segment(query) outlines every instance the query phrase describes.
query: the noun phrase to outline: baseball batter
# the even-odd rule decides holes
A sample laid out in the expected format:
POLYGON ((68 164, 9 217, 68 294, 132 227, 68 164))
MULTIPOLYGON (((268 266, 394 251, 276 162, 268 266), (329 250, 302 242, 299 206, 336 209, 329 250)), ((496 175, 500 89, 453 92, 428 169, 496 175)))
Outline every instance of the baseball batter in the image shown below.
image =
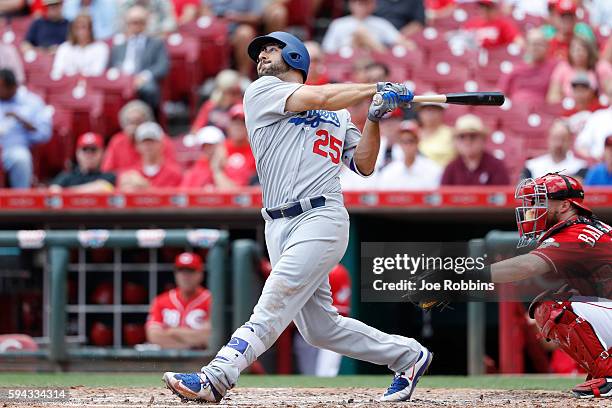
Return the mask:
POLYGON ((168 372, 162 377, 168 388, 183 399, 218 403, 230 388, 236 385, 240 373, 269 348, 292 320, 306 341, 316 347, 327 349, 354 358, 386 366, 396 374, 391 385, 381 399, 387 401, 400 401, 410 399, 416 384, 431 362, 432 354, 414 339, 384 333, 359 321, 341 316, 332 305, 328 273, 341 259, 347 247, 349 226, 349 216, 343 204, 339 176, 342 163, 362 177, 372 174, 380 146, 379 119, 400 104, 412 100, 412 95, 404 85, 389 83, 367 84, 333 84, 317 86, 304 85, 310 63, 308 52, 300 40, 286 32, 275 32, 253 40, 248 49, 249 56, 257 63, 258 79, 245 91, 244 104, 248 134, 263 192, 266 243, 273 268, 249 321, 235 331, 230 340, 201 372, 188 374, 168 372), (367 120, 362 133, 352 123, 347 107, 372 98, 377 101, 371 104, 367 120))

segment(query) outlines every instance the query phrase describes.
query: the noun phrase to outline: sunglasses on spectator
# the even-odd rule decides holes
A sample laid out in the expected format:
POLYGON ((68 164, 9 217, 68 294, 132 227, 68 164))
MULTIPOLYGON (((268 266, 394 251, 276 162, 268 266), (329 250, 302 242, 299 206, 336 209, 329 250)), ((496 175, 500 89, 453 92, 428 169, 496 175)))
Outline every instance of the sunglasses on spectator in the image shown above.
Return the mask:
POLYGON ((80 149, 82 152, 89 153, 94 153, 99 151, 99 148, 92 146, 87 146, 80 149))
POLYGON ((468 132, 464 133, 461 133, 457 134, 457 138, 463 140, 469 139, 470 140, 475 140, 483 136, 482 135, 482 134, 475 132, 468 132))

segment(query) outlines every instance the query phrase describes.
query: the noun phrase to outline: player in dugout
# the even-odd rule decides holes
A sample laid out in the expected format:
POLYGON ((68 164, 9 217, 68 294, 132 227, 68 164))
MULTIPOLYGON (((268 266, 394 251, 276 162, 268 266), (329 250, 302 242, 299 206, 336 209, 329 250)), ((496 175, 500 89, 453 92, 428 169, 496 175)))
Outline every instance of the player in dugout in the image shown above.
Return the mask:
POLYGON ((210 291, 201 286, 204 278, 204 270, 202 258, 197 254, 189 252, 183 252, 176 257, 174 276, 177 287, 157 296, 152 303, 146 325, 146 335, 149 342, 158 345, 162 348, 183 349, 189 349, 206 348, 211 334, 210 309, 212 302, 212 297, 210 291))

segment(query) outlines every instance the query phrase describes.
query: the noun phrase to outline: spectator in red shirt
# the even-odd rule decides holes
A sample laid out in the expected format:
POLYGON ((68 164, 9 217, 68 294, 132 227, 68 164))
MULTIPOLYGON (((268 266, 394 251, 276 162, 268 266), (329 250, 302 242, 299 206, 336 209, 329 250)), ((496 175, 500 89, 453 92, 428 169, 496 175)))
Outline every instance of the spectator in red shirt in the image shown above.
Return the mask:
POLYGON ((185 252, 178 255, 175 260, 175 281, 177 288, 165 292, 157 296, 151 305, 146 325, 147 340, 151 343, 156 344, 163 348, 182 349, 205 348, 208 344, 211 332, 210 312, 212 301, 211 293, 201 285, 204 278, 204 274, 202 258, 198 254, 185 252))
POLYGON ((153 122, 145 122, 136 129, 135 137, 136 143, 136 148, 140 155, 141 159, 141 163, 131 168, 120 173, 118 182, 120 190, 129 191, 145 190, 151 188, 179 187, 182 179, 182 174, 180 168, 175 164, 166 160, 163 155, 163 147, 162 143, 163 131, 159 125, 153 122))
POLYGON ((230 122, 227 128, 227 139, 224 144, 223 148, 219 153, 214 155, 211 165, 215 181, 215 185, 220 188, 230 188, 238 186, 245 186, 249 185, 256 174, 255 160, 249 144, 245 122, 244 112, 242 104, 236 104, 229 110, 230 122))
POLYGON ((229 117, 228 113, 230 108, 237 103, 241 103, 243 95, 243 90, 241 86, 242 77, 237 71, 229 70, 223 70, 215 77, 215 86, 208 100, 201 106, 191 127, 191 133, 195 133, 203 127, 211 125, 219 128, 225 130, 229 121, 229 117))
POLYGON ((212 169, 210 164, 216 154, 220 154, 222 147, 222 143, 225 139, 223 132, 219 129, 213 126, 207 126, 197 131, 199 132, 195 135, 196 143, 201 144, 201 156, 185 174, 181 183, 181 187, 186 188, 214 188, 215 182, 212 169))
POLYGON ((518 29, 512 20, 503 15, 500 9, 499 0, 478 0, 480 15, 469 19, 464 26, 465 30, 472 31, 478 44, 485 48, 491 48, 508 45, 512 43, 522 44, 523 40, 518 29))
MULTIPOLYGON (((140 156, 137 150, 134 140, 134 134, 137 127, 143 123, 153 121, 154 117, 152 110, 147 104, 139 100, 133 100, 125 105, 119 113, 119 120, 122 130, 114 135, 111 139, 106 150, 101 169, 105 172, 113 172, 118 173, 132 167, 136 164, 140 163, 140 156)), ((176 155, 174 146, 170 138, 165 135, 162 137, 163 153, 165 160, 172 163, 176 163, 176 155)))
POLYGON ((468 114, 458 118, 455 125, 454 134, 456 149, 459 156, 447 165, 442 176, 441 185, 510 185, 510 180, 507 169, 503 162, 499 160, 485 150, 486 140, 488 136, 488 132, 480 118, 472 114, 468 114))
POLYGON ((508 74, 503 75, 500 79, 499 88, 515 103, 527 103, 533 106, 537 106, 545 103, 551 75, 555 67, 556 61, 547 58, 548 47, 548 43, 541 31, 537 29, 531 29, 527 35, 527 40, 525 57, 525 61, 516 65, 512 71, 508 74))

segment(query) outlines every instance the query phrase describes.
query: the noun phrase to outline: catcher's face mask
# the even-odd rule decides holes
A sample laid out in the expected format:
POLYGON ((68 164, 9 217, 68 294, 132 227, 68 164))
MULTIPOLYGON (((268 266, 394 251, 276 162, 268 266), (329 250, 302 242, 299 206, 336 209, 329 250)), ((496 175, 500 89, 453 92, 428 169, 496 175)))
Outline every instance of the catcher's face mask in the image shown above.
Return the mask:
POLYGON ((546 224, 548 209, 548 203, 547 188, 545 184, 536 184, 534 179, 528 178, 520 182, 515 191, 515 198, 521 201, 521 205, 515 209, 518 229, 520 238, 517 247, 520 248, 528 245, 533 241, 538 239, 546 229, 546 224))

